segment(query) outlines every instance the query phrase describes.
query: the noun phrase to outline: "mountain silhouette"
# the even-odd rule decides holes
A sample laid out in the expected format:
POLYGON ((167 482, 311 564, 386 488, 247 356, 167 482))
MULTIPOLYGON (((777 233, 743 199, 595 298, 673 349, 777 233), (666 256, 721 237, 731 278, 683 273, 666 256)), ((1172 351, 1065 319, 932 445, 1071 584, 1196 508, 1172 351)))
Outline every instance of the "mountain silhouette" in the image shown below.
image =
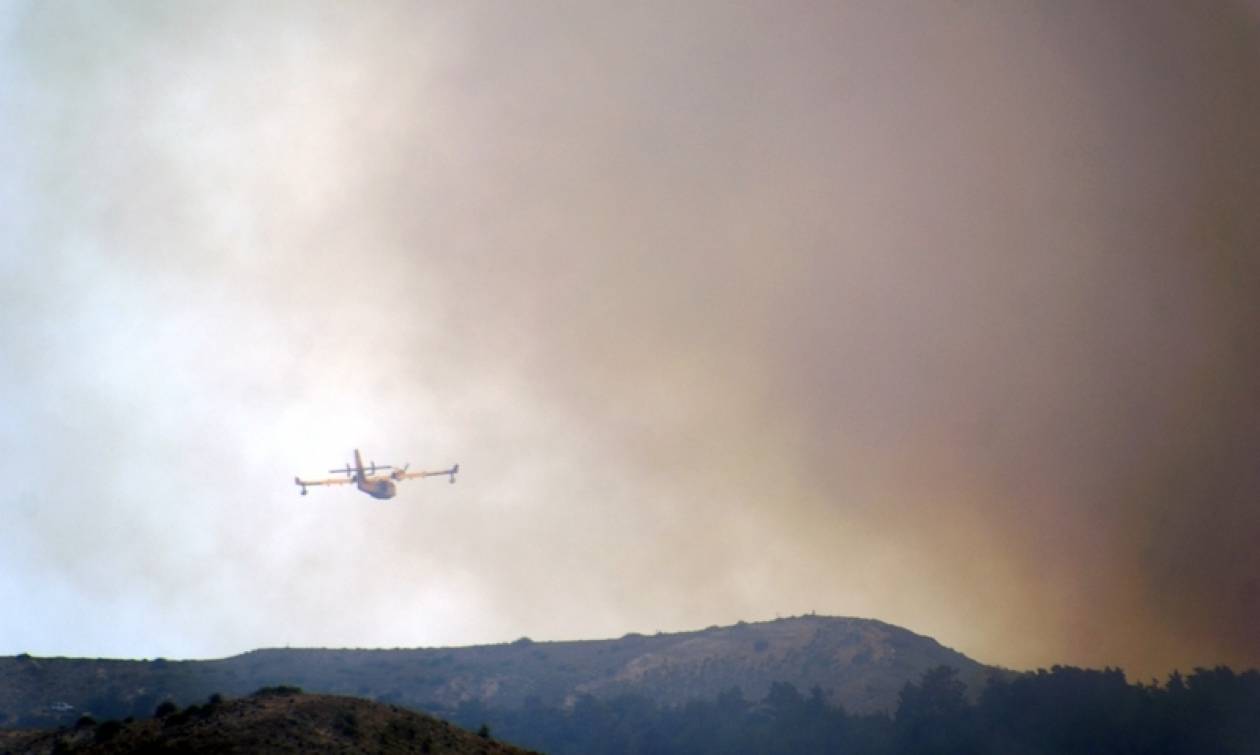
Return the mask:
POLYGON ((974 697, 989 676, 1008 673, 979 663, 931 639, 877 620, 808 616, 677 633, 631 634, 608 640, 537 642, 524 638, 505 644, 444 648, 390 649, 263 649, 224 659, 201 661, 137 661, 17 657, 0 658, 0 726, 46 727, 70 723, 85 712, 97 717, 148 716, 163 699, 186 706, 215 693, 238 696, 267 685, 294 685, 313 692, 354 696, 445 715, 472 701, 491 709, 531 704, 564 708, 586 694, 600 699, 634 693, 666 705, 711 698, 735 686, 753 699, 763 696, 775 682, 787 682, 804 691, 819 687, 829 703, 856 713, 892 711, 902 687, 938 665, 953 667, 974 697))

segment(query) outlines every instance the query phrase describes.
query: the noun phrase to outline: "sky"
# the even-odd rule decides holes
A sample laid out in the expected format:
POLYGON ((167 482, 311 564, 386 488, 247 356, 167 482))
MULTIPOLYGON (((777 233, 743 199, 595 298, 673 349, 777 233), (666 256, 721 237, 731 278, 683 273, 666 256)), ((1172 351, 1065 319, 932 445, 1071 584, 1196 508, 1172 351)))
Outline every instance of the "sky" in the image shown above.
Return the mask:
POLYGON ((813 613, 877 618, 935 638, 979 660, 1021 669, 1058 664, 1123 667, 1135 679, 1208 665, 1260 666, 1260 5, 1238 2, 827 2, 39 3, 0 3, 0 509, 0 654, 210 658, 268 646, 403 647, 611 637, 813 613), (299 493, 292 481, 343 465, 356 447, 375 462, 462 469, 458 484, 412 480, 384 503, 343 487, 299 493))

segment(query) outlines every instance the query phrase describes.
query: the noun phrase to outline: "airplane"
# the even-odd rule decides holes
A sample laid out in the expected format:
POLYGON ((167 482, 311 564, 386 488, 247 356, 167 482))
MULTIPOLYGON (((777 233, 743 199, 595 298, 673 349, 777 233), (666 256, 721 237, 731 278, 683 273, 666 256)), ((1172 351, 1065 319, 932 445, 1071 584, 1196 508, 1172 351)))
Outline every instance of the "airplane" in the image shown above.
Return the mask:
POLYGON ((378 499, 390 499, 396 495, 396 483, 405 480, 436 476, 447 476, 452 484, 456 481, 455 476, 459 471, 459 464, 455 464, 448 470, 408 472, 409 464, 398 468, 388 465, 377 466, 373 460, 365 469, 359 449, 355 449, 354 456, 355 462, 353 468, 348 462, 345 468, 330 470, 330 474, 346 474, 346 479, 337 478, 320 480, 303 480, 299 477, 295 477, 295 483, 301 487, 301 495, 308 495, 308 487, 315 486, 355 484, 359 490, 378 499), (389 470, 389 475, 376 476, 378 471, 389 470))

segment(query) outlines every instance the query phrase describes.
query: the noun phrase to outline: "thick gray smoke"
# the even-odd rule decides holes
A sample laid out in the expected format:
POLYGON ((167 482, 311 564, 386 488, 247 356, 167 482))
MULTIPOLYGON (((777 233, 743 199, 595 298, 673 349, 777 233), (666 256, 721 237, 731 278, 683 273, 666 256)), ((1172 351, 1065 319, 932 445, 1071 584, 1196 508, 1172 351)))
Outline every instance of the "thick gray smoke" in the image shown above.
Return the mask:
POLYGON ((1141 676, 1198 664, 1260 665, 1260 258, 1260 13, 1234 4, 991 2, 952 3, 373 4, 15 5, 6 14, 0 63, 0 343, 5 492, 0 540, 0 599, 25 609, 0 624, 0 652, 210 656, 267 644, 402 645, 602 636, 810 612, 872 616, 925 632, 988 663, 1122 665, 1141 676), (297 497, 290 479, 338 466, 356 445, 378 462, 464 463, 462 483, 410 482, 386 505, 344 489, 297 497))

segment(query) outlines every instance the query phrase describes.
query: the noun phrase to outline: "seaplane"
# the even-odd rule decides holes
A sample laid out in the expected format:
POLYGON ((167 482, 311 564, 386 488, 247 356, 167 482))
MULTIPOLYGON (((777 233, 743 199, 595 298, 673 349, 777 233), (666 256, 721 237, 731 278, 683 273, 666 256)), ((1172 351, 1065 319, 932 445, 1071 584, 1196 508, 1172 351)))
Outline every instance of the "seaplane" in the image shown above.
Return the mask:
POLYGON ((397 491, 397 483, 405 480, 439 476, 447 476, 452 484, 456 481, 455 476, 459 471, 459 463, 446 470, 408 472, 410 464, 399 467, 388 465, 377 465, 373 460, 365 467, 359 450, 355 449, 353 466, 348 462, 344 468, 329 470, 330 474, 345 474, 346 478, 335 478, 319 480, 305 480, 295 476, 295 482, 301 489, 301 495, 308 495, 308 487, 353 484, 361 491, 375 498, 383 500, 393 498, 397 491))

